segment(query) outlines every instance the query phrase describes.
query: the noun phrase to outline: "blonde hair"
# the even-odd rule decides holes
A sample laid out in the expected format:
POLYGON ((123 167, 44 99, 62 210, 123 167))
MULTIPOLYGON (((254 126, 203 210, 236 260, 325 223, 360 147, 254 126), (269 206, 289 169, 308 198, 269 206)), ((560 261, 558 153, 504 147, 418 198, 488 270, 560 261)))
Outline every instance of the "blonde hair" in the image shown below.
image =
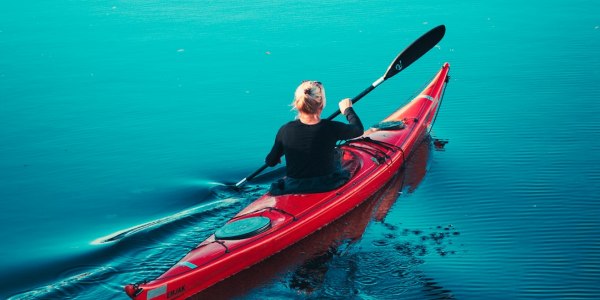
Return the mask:
POLYGON ((317 81, 304 81, 296 88, 294 100, 292 103, 292 107, 302 113, 309 114, 316 114, 320 112, 325 106, 326 102, 325 90, 321 83, 317 81))

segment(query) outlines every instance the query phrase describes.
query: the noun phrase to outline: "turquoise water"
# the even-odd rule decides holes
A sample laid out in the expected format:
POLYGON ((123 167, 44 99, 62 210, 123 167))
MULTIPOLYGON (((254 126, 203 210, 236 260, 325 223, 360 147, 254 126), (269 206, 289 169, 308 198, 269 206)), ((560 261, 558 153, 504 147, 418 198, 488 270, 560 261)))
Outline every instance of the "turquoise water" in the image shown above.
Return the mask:
POLYGON ((362 299, 439 299, 582 299, 598 297, 600 270, 599 190, 600 140, 600 84, 600 8, 595 1, 508 2, 504 1, 395 1, 295 2, 181 1, 38 1, 0 3, 0 220, 0 270, 0 296, 20 298, 126 299, 122 285, 157 277, 266 188, 275 175, 264 177, 239 194, 218 186, 240 180, 261 165, 279 126, 294 117, 288 106, 295 86, 305 78, 324 82, 330 104, 324 113, 332 113, 337 99, 354 96, 383 74, 393 57, 424 32, 442 23, 448 27, 441 44, 407 69, 376 89, 355 106, 364 123, 372 125, 411 98, 447 60, 452 78, 432 135, 450 141, 443 151, 422 150, 405 172, 403 190, 383 219, 368 216, 360 237, 312 264, 287 265, 276 258, 253 269, 252 275, 261 279, 228 298, 334 298, 342 295, 362 299), (154 225, 107 243, 93 242, 123 230, 154 221, 154 225), (298 287, 298 274, 307 274, 309 286, 298 287))

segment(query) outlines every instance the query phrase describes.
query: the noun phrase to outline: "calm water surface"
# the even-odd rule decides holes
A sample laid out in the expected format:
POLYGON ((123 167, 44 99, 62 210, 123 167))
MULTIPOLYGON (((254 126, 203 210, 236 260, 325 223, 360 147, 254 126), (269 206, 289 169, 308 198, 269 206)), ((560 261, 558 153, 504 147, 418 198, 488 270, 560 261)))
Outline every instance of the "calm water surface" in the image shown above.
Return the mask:
POLYGON ((289 250, 209 290, 205 296, 247 299, 331 298, 380 299, 597 299, 600 274, 600 155, 600 55, 600 8, 594 0, 545 2, 495 1, 399 1, 336 1, 299 3, 292 1, 177 1, 111 1, 7 2, 0 4, 0 230, 0 297, 19 299, 127 299, 121 286, 160 275, 249 202, 258 197, 281 171, 262 177, 239 194, 219 186, 237 181, 261 165, 279 126, 294 117, 288 106, 297 83, 306 78, 324 81, 330 105, 324 111, 331 114, 338 99, 355 96, 383 73, 393 57, 421 34, 441 23, 448 26, 444 41, 413 65, 375 90, 355 106, 364 124, 373 124, 410 99, 447 60, 451 65, 451 79, 432 136, 450 141, 442 152, 425 143, 389 188, 387 197, 372 199, 344 219, 289 250), (97 243, 111 236, 112 242, 97 243))

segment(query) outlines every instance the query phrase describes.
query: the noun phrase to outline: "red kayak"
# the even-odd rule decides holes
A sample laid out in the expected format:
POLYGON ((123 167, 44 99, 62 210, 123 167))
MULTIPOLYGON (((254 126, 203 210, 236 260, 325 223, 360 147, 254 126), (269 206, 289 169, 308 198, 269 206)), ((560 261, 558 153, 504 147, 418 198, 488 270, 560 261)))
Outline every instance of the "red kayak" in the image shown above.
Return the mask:
POLYGON ((416 147, 429 132, 438 110, 448 78, 449 64, 445 63, 426 88, 408 104, 401 108, 356 139, 348 141, 340 147, 343 151, 343 166, 352 172, 353 176, 348 182, 336 190, 321 193, 274 196, 267 193, 246 207, 208 238, 191 251, 169 270, 150 282, 126 285, 124 290, 133 299, 183 299, 198 293, 222 280, 256 264, 292 245, 325 226, 340 218, 377 193, 389 182, 416 147))

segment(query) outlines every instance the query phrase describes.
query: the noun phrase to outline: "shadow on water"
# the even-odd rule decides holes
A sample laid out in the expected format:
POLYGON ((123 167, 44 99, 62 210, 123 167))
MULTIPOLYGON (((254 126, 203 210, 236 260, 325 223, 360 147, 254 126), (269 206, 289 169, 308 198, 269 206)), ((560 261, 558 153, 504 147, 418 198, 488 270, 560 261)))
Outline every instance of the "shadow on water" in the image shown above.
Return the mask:
POLYGON ((402 229, 395 225, 386 222, 385 218, 402 193, 412 193, 423 179, 426 173, 432 144, 430 139, 426 139, 415 151, 405 166, 378 192, 349 213, 315 233, 264 261, 237 274, 192 297, 191 299, 221 299, 244 298, 251 299, 278 296, 284 298, 296 298, 335 299, 352 296, 361 297, 374 297, 378 299, 393 299, 413 293, 414 298, 453 299, 452 292, 442 287, 431 277, 416 268, 424 262, 422 258, 430 253, 444 256, 455 252, 445 249, 452 244, 451 239, 454 228, 439 226, 437 231, 428 232, 416 229, 402 229), (371 245, 363 245, 362 239, 368 225, 377 224, 383 228, 383 239, 373 241, 371 245))

